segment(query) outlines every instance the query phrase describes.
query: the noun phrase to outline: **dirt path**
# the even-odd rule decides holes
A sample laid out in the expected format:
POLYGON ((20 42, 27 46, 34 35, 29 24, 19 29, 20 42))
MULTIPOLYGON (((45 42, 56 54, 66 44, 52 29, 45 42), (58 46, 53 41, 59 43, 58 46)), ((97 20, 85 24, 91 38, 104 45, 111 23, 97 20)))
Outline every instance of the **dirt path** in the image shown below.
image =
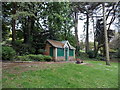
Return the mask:
POLYGON ((41 70, 46 69, 57 67, 62 67, 64 64, 61 63, 75 63, 75 61, 68 61, 70 62, 66 61, 68 62, 64 61, 62 62, 23 62, 25 63, 21 62, 2 62, 2 68, 3 72, 6 71, 4 72, 8 71, 10 73, 18 73, 18 74, 25 71, 32 70, 40 70, 43 69, 41 70))
POLYGON ((2 62, 2 67, 3 69, 8 68, 9 68, 17 66, 22 66, 22 65, 26 66, 30 65, 28 66, 32 65, 36 65, 49 64, 54 64, 67 63, 74 63, 76 61, 63 61, 61 62, 2 62))
MULTIPOLYGON (((61 67, 67 64, 62 64, 64 63, 74 63, 75 65, 75 61, 62 61, 60 62, 2 62, 2 71, 5 72, 14 73, 18 74, 22 72, 24 72, 30 70, 42 70, 52 68, 50 69, 54 68, 61 67)), ((86 63, 81 63, 81 65, 94 66, 92 64, 86 63)))

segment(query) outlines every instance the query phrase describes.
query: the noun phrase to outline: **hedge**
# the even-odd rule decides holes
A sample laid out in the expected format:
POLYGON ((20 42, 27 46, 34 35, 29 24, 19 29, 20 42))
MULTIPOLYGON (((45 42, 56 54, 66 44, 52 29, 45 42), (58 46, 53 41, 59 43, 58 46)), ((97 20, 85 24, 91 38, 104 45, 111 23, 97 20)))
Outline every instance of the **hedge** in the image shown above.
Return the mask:
POLYGON ((38 54, 39 55, 30 54, 29 55, 19 56, 15 59, 17 60, 24 61, 51 61, 53 59, 51 58, 53 57, 44 55, 38 54))

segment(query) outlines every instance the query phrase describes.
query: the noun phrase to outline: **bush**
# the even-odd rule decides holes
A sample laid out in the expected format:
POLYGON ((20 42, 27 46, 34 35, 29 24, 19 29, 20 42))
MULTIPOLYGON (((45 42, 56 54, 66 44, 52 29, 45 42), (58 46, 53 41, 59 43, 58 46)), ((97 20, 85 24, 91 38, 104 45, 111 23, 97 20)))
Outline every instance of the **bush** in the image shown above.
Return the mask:
POLYGON ((95 60, 100 61, 105 61, 105 58, 101 56, 97 56, 95 59, 95 60))
POLYGON ((88 58, 88 55, 84 52, 80 52, 80 57, 84 57, 88 58))
POLYGON ((13 60, 16 54, 15 50, 11 47, 7 46, 2 46, 2 60, 13 60))
POLYGON ((86 54, 88 54, 89 58, 94 58, 94 51, 90 51, 86 54))
POLYGON ((24 56, 17 56, 17 58, 16 59, 20 61, 33 61, 26 55, 24 56))
POLYGON ((51 61, 53 59, 51 58, 53 57, 44 55, 44 60, 47 61, 51 61))
POLYGON ((23 55, 34 54, 35 53, 35 49, 29 45, 25 44, 22 44, 22 43, 18 41, 18 42, 15 43, 14 47, 16 51, 16 53, 17 51, 19 55, 23 55))
POLYGON ((46 51, 43 49, 39 49, 38 52, 40 54, 42 54, 46 51))
POLYGON ((78 59, 83 59, 84 60, 89 58, 87 54, 84 52, 79 52, 79 55, 76 55, 75 58, 78 59))
POLYGON ((13 44, 17 46, 22 44, 23 41, 19 40, 16 40, 16 42, 15 40, 13 44))
POLYGON ((39 55, 35 55, 32 54, 28 55, 30 59, 32 59, 34 61, 44 61, 44 56, 40 54, 39 55))
POLYGON ((51 61, 52 59, 52 57, 51 56, 41 55, 42 54, 37 55, 29 54, 30 55, 19 56, 16 58, 17 60, 24 61, 51 61))

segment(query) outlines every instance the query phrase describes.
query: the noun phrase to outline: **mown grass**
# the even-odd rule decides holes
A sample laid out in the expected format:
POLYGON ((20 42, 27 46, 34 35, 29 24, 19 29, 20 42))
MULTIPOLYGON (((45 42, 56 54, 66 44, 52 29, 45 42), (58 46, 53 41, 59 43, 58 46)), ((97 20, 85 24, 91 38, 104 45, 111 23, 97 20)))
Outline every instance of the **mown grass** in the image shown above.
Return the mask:
MULTIPOLYGON (((106 67, 105 62, 101 61, 85 61, 85 63, 89 63, 87 65, 83 65, 72 63, 53 64, 49 64, 55 67, 51 67, 42 69, 42 68, 34 70, 29 70, 24 72, 18 73, 20 74, 14 73, 10 73, 10 72, 6 70, 4 71, 3 69, 3 78, 2 80, 3 88, 118 88, 118 63, 111 63, 111 66, 107 66, 106 67), (59 64, 59 68, 58 66, 59 64)), ((19 68, 15 69, 17 71, 18 69, 19 68)))

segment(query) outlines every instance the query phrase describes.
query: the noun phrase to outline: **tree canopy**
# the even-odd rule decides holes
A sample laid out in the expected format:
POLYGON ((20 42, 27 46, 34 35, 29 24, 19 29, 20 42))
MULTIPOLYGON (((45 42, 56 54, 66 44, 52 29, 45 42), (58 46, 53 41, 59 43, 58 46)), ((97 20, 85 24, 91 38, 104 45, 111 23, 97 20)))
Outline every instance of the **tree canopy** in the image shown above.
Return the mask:
POLYGON ((98 52, 100 48, 103 48, 104 55, 105 57, 106 49, 105 44, 106 44, 105 40, 108 40, 108 44, 110 42, 115 35, 115 30, 112 30, 111 27, 114 23, 114 26, 118 26, 117 19, 119 17, 118 13, 119 9, 119 2, 115 2, 105 3, 105 7, 102 7, 103 3, 85 2, 77 2, 79 3, 73 2, 21 2, 23 3, 17 2, 3 2, 2 5, 2 34, 3 40, 6 44, 7 45, 12 46, 17 52, 18 50, 18 54, 22 55, 23 52, 22 52, 24 48, 22 48, 23 46, 26 48, 24 52, 28 54, 29 53, 37 54, 39 53, 39 49, 44 49, 46 40, 49 39, 56 40, 60 41, 67 40, 75 47, 76 47, 76 55, 80 56, 79 55, 80 49, 84 49, 88 55, 88 53, 91 50, 90 45, 92 45, 89 40, 91 38, 90 34, 90 30, 91 24, 92 23, 94 38, 94 55, 92 56, 96 57, 98 52), (85 38, 84 44, 82 44, 86 47, 81 46, 78 31, 80 31, 78 27, 78 21, 81 21, 80 20, 84 22, 84 26, 83 30, 80 30, 85 32, 85 36, 83 35, 85 38), (105 27, 107 32, 107 37, 105 37, 105 27), (105 8, 105 9, 103 14, 103 8, 105 8), (105 21, 104 19, 104 15, 105 13, 105 21))

